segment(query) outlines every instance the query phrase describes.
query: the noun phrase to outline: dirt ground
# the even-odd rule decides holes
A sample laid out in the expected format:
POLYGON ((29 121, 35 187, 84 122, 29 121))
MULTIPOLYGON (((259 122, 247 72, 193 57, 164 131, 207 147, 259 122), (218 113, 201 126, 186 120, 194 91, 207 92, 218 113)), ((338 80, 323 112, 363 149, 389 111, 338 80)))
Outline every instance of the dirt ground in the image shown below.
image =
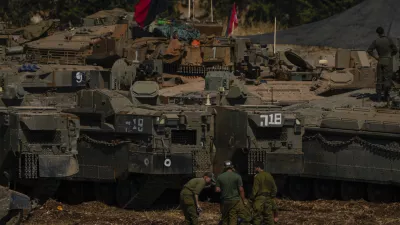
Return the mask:
MULTIPOLYGON (((348 202, 340 201, 328 201, 320 200, 309 202, 298 202, 286 200, 278 200, 280 219, 278 224, 287 224, 310 225, 325 224, 329 225, 338 224, 344 225, 349 224, 388 224, 400 224, 400 203, 384 204, 378 204, 361 201, 352 201, 348 202)), ((78 205, 71 206, 50 200, 40 208, 35 210, 22 224, 66 224, 70 225, 75 224, 81 224, 100 225, 111 224, 152 225, 183 224, 183 217, 178 208, 164 211, 156 211, 138 212, 120 209, 115 207, 108 206, 98 202, 88 202, 78 205)), ((219 204, 201 203, 204 211, 200 218, 200 224, 209 225, 218 224, 219 214, 219 204)))

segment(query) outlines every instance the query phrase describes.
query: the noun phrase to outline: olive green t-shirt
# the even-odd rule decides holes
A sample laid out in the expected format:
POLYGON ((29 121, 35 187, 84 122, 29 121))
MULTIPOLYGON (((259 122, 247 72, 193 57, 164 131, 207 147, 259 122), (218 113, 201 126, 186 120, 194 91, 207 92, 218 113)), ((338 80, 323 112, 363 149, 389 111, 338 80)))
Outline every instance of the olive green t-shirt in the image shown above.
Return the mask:
POLYGON ((224 201, 235 201, 240 200, 239 188, 243 186, 243 184, 242 179, 240 175, 234 172, 227 171, 218 176, 216 183, 216 187, 219 187, 221 190, 221 200, 224 201))
POLYGON ((183 188, 181 193, 186 194, 193 194, 199 195, 200 193, 204 188, 206 184, 204 178, 194 178, 192 179, 184 185, 184 188, 183 188))
POLYGON ((277 192, 277 188, 274 179, 270 173, 263 171, 255 175, 252 193, 252 197, 256 197, 265 193, 269 193, 271 198, 277 197, 276 196, 277 192))

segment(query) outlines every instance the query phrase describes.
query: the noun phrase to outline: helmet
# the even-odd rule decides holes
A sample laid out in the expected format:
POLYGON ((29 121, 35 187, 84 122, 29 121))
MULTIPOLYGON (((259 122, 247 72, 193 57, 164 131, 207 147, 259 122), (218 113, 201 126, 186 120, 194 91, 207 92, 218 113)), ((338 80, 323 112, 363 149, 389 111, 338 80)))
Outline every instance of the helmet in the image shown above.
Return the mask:
POLYGON ((211 183, 215 184, 216 181, 215 180, 214 174, 210 172, 207 172, 203 175, 209 177, 211 179, 211 183))
POLYGON ((231 161, 228 160, 224 162, 224 167, 227 168, 234 168, 234 167, 231 161))

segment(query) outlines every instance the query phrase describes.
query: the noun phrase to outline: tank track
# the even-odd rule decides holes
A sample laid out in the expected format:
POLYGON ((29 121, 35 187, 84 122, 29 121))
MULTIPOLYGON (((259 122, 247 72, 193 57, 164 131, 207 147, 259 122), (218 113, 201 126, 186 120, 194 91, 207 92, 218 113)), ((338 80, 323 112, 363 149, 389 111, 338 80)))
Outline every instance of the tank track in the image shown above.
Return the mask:
POLYGON ((170 181, 168 180, 168 176, 146 176, 145 180, 141 185, 137 193, 133 198, 130 204, 129 203, 129 208, 138 209, 146 209, 150 208, 153 204, 162 194, 167 188, 169 185, 170 187, 170 181))
MULTIPOLYGON (((303 175, 297 176, 291 176, 275 175, 277 180, 278 189, 281 194, 294 200, 303 201, 317 199, 340 199, 346 201, 364 199, 373 202, 396 202, 400 201, 400 194, 395 190, 399 187, 394 184, 366 182, 337 178, 333 178, 303 175)), ((337 153, 346 149, 350 145, 356 144, 363 148, 364 150, 381 157, 396 160, 400 157, 399 143, 394 140, 385 144, 379 144, 368 141, 358 136, 349 137, 345 140, 337 141, 328 140, 325 136, 320 133, 313 133, 315 134, 303 136, 303 141, 316 141, 323 146, 322 151, 337 153)))

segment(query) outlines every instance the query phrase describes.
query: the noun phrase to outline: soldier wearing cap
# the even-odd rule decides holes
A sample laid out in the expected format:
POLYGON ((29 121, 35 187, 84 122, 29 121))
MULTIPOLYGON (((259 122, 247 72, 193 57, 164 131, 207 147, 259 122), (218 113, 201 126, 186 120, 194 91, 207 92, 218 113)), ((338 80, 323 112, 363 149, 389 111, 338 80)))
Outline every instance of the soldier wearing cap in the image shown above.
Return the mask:
POLYGON ((383 91, 385 100, 388 101, 390 91, 392 86, 393 66, 393 56, 397 54, 398 50, 397 46, 396 46, 391 38, 385 36, 383 27, 379 27, 375 30, 379 37, 375 40, 372 43, 369 47, 367 51, 371 56, 378 60, 377 69, 376 74, 377 72, 376 85, 376 92, 378 96, 378 101, 381 101, 381 95, 383 91), (378 54, 379 58, 374 55, 372 51, 376 50, 378 54))
POLYGON ((263 220, 265 225, 272 225, 278 220, 277 211, 276 205, 274 199, 277 193, 277 188, 274 179, 270 173, 264 171, 264 165, 262 162, 258 162, 254 165, 256 173, 254 180, 252 194, 250 199, 253 201, 253 208, 255 213, 253 223, 255 225, 260 225, 263 220))
POLYGON ((245 194, 244 192, 242 179, 240 175, 234 172, 234 167, 231 161, 225 161, 224 164, 225 168, 225 172, 218 176, 216 184, 216 192, 221 192, 221 202, 222 224, 225 225, 234 225, 238 224, 238 218, 242 219, 242 225, 250 224, 251 218, 249 211, 244 206, 248 204, 245 199, 245 194))
POLYGON ((185 218, 185 224, 190 225, 198 225, 198 217, 202 210, 199 204, 198 197, 200 193, 206 186, 212 184, 210 183, 215 183, 214 174, 209 172, 204 174, 202 178, 194 178, 185 184, 180 194, 180 206, 184 214, 185 218))

